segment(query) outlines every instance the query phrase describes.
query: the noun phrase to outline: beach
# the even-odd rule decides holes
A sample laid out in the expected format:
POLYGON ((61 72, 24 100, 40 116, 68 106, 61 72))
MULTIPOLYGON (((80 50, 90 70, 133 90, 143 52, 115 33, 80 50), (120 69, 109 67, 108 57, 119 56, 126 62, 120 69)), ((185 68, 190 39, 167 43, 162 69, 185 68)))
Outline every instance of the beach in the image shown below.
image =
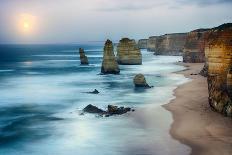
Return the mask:
POLYGON ((213 111, 210 107, 208 103, 208 93, 207 78, 200 75, 198 75, 204 64, 202 63, 184 63, 186 64, 180 63, 180 65, 184 65, 187 69, 177 73, 182 74, 186 77, 191 79, 191 81, 179 86, 174 92, 175 98, 169 103, 164 106, 167 110, 171 112, 174 120, 171 126, 170 133, 174 139, 176 139, 192 148, 192 155, 232 155, 232 123, 231 118, 225 117, 220 114, 213 111))

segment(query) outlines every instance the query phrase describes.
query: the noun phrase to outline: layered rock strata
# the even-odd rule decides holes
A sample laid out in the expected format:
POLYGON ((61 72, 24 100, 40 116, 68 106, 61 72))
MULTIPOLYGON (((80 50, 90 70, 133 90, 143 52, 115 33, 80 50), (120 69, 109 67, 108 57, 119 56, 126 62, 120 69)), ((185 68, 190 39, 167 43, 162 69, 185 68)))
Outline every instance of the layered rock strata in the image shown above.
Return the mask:
POLYGON ((113 45, 112 41, 108 40, 105 42, 104 51, 102 65, 101 69, 101 73, 106 74, 119 74, 120 70, 114 54, 113 45))
POLYGON ((220 26, 211 30, 206 36, 205 53, 207 57, 208 71, 208 79, 207 77, 208 82, 209 98, 209 103, 213 109, 227 116, 232 116, 232 95, 231 91, 232 81, 231 73, 232 67, 232 24, 224 24, 220 26))
POLYGON ((184 46, 183 55, 183 62, 190 63, 200 63, 205 62, 205 55, 204 51, 205 43, 205 33, 206 35, 208 30, 209 32, 209 29, 199 29, 192 31, 187 34, 186 42, 184 46))
POLYGON ((80 48, 79 47, 79 52, 81 64, 85 65, 89 64, 87 56, 85 54, 84 49, 80 48))
POLYGON ((147 49, 148 45, 147 46, 148 42, 148 39, 140 39, 138 42, 138 48, 141 49, 147 49))
POLYGON ((148 50, 154 52, 155 52, 156 55, 182 55, 184 46, 186 39, 187 33, 175 33, 171 34, 167 34, 160 36, 154 36, 149 38, 148 43, 148 50))
POLYGON ((121 39, 117 47, 117 60, 119 64, 126 65, 141 65, 142 63, 142 56, 140 50, 137 45, 135 41, 128 38, 124 38, 122 39, 121 39))

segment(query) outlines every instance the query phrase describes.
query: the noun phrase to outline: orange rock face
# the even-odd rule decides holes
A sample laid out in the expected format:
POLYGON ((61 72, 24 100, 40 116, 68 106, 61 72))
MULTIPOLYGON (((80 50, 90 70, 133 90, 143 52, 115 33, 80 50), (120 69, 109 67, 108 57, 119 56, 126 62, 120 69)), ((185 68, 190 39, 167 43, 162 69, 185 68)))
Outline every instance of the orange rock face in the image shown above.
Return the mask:
POLYGON ((213 109, 214 108, 217 111, 227 116, 232 116, 232 24, 224 24, 216 28, 214 28, 208 33, 206 37, 205 48, 205 53, 207 58, 208 70, 208 79, 209 99, 209 103, 213 109))
POLYGON ((183 55, 183 62, 190 63, 200 63, 205 62, 205 55, 204 51, 205 45, 205 39, 204 41, 205 35, 209 29, 199 29, 197 30, 192 31, 187 34, 186 42, 184 46, 183 55))

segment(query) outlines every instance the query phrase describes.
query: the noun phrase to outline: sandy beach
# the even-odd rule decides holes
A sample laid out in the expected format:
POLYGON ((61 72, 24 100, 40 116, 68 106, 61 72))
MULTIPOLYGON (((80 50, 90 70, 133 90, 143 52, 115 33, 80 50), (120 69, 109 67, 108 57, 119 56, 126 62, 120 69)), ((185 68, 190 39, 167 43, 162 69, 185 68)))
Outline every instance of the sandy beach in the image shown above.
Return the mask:
POLYGON ((174 91, 175 98, 168 104, 163 106, 172 113, 173 119, 174 121, 171 126, 170 133, 174 138, 180 141, 180 142, 189 146, 193 149, 191 154, 196 155, 232 155, 232 122, 231 118, 225 117, 213 111, 209 106, 208 101, 208 97, 207 78, 203 77, 199 75, 189 75, 199 73, 203 66, 202 63, 191 64, 187 63, 182 65, 186 65, 187 69, 178 73, 178 74, 182 74, 186 77, 192 79, 191 81, 180 86, 174 91))

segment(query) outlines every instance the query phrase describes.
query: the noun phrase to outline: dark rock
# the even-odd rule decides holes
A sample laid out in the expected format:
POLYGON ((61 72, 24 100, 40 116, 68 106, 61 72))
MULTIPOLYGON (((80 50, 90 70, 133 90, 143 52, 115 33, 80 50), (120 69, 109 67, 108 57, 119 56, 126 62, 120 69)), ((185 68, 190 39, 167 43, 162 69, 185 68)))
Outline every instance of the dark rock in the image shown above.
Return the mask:
POLYGON ((105 111, 101 109, 100 109, 97 107, 93 105, 90 104, 86 106, 83 110, 84 112, 91 113, 101 114, 105 113, 105 111))
POLYGON ((121 115, 126 113, 130 111, 134 111, 135 110, 128 107, 120 107, 112 105, 108 105, 107 110, 105 111, 101 109, 100 109, 97 107, 90 104, 84 108, 83 111, 84 112, 90 113, 97 114, 100 116, 103 116, 108 117, 114 115, 121 115))
POLYGON ((100 93, 96 88, 95 90, 91 92, 87 92, 87 93, 94 94, 99 94, 100 93))

